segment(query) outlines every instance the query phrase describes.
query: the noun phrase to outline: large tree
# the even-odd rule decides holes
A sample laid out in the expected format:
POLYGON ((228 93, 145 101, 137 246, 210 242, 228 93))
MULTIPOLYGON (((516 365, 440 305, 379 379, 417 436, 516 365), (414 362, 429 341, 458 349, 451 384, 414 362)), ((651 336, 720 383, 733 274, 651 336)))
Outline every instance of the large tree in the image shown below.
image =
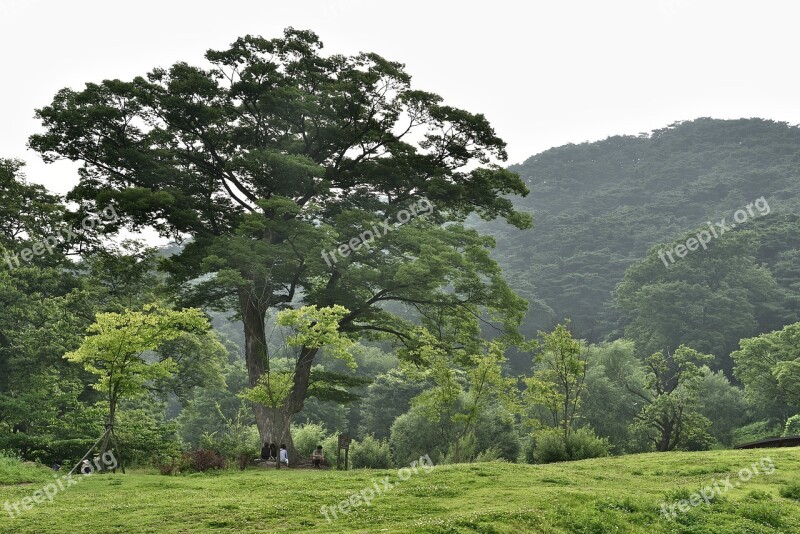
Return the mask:
POLYGON ((630 267, 616 290, 616 305, 623 315, 625 338, 633 340, 640 357, 663 350, 674 352, 681 343, 716 357, 714 365, 732 376, 732 361, 729 356, 740 339, 771 328, 783 319, 780 315, 786 296, 780 289, 770 271, 757 260, 760 238, 759 233, 743 226, 712 239, 705 250, 697 243, 698 230, 687 233, 671 244, 654 246, 644 259, 630 267), (678 257, 674 251, 682 245, 685 258, 678 257), (693 250, 686 249, 686 241, 693 241, 693 250), (668 262, 667 251, 676 261, 668 262))
POLYGON ((705 364, 713 360, 713 356, 700 353, 694 349, 681 345, 672 353, 666 351, 654 353, 644 361, 647 371, 645 384, 639 384, 624 377, 619 377, 626 388, 640 399, 642 407, 637 416, 632 429, 642 431, 660 453, 677 449, 703 449, 709 447, 713 441, 706 431, 712 422, 700 413, 700 389, 704 383, 704 378, 711 373, 705 364))
MULTIPOLYGON (((519 228, 530 227, 530 217, 515 211, 507 195, 528 193, 518 176, 496 165, 506 159, 505 146, 484 116, 444 105, 440 96, 412 88, 404 66, 371 53, 324 56, 316 34, 289 28, 281 38, 242 37, 227 50, 206 52, 207 68, 180 63, 128 81, 112 80, 87 84, 84 90, 61 89, 50 106, 37 110, 46 131, 31 138, 30 144, 48 160, 66 158, 81 162, 80 181, 69 197, 100 209, 111 201, 130 228, 151 226, 166 236, 188 240, 184 249, 165 263, 188 304, 238 310, 244 324, 246 361, 252 387, 270 367, 265 317, 272 310, 302 304, 325 306, 339 304, 350 310, 339 326, 350 335, 388 336, 410 344, 410 329, 419 321, 456 345, 476 344, 482 319, 513 336, 526 306, 507 286, 496 263, 487 254, 495 242, 460 224, 473 212, 485 219, 502 217, 519 228), (409 207, 432 206, 427 215, 411 218, 409 207)), ((291 393, 280 408, 256 407, 256 418, 263 441, 275 441, 274 420, 284 421, 302 409, 317 348, 305 346, 296 359, 291 393)))

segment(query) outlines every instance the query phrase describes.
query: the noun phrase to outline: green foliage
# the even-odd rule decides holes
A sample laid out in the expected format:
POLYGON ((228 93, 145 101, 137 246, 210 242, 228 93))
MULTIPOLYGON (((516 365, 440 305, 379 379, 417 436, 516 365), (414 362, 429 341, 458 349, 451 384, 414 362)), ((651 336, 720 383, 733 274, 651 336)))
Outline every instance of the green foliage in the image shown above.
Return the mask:
POLYGON ((0 485, 12 485, 34 483, 48 481, 52 481, 52 470, 41 464, 35 464, 25 463, 18 457, 0 449, 0 485))
MULTIPOLYGON (((123 460, 126 466, 152 466, 162 464, 166 458, 179 458, 181 451, 181 444, 177 434, 178 426, 175 421, 165 421, 165 406, 153 400, 142 398, 124 403, 117 414, 117 426, 115 430, 121 450, 114 452, 120 456, 119 460, 123 460)), ((78 460, 85 453, 85 449, 74 459, 78 460)))
MULTIPOLYGON (((349 351, 354 342, 342 334, 339 329, 339 323, 348 312, 344 307, 336 305, 328 308, 318 308, 314 306, 306 306, 296 310, 290 309, 279 312, 277 318, 277 325, 291 327, 293 333, 286 337, 286 347, 295 347, 304 350, 318 350, 324 347, 330 356, 344 360, 352 370, 356 367, 355 359, 349 351)), ((288 364, 281 369, 273 362, 272 366, 268 366, 258 379, 256 385, 243 391, 240 395, 243 399, 275 409, 284 405, 295 388, 297 376, 288 364)), ((364 385, 359 380, 351 381, 346 376, 321 370, 309 372, 309 380, 314 376, 316 383, 312 385, 316 390, 316 395, 325 399, 351 400, 345 388, 355 385, 364 385)), ((283 430, 279 429, 277 435, 283 435, 283 430)))
MULTIPOLYGON (((734 349, 744 325, 741 319, 755 320, 765 329, 747 334, 752 335, 800 320, 798 272, 800 188, 796 155, 800 142, 800 127, 762 119, 723 120, 705 118, 677 123, 639 136, 616 136, 594 143, 569 144, 542 152, 509 169, 520 174, 534 194, 514 201, 518 209, 536 214, 536 231, 519 232, 499 224, 476 222, 475 227, 498 240, 495 256, 503 267, 511 286, 532 304, 522 332, 530 337, 538 330, 546 330, 566 316, 572 318, 576 336, 597 343, 608 336, 621 337, 619 311, 613 305, 614 291, 629 267, 643 258, 655 244, 672 242, 690 229, 726 218, 729 225, 734 212, 764 195, 775 212, 749 221, 741 229, 751 229, 759 234, 755 249, 741 249, 742 256, 756 255, 756 265, 766 265, 783 293, 775 300, 749 301, 744 308, 723 308, 726 298, 739 303, 742 292, 760 292, 760 288, 746 287, 733 277, 727 277, 740 291, 691 285, 689 293, 681 295, 677 287, 665 287, 663 298, 652 295, 649 302, 662 306, 657 310, 639 310, 655 328, 654 334, 673 327, 688 334, 685 339, 669 338, 672 348, 683 342, 698 350, 720 356, 713 347, 692 345, 687 336, 734 349), (699 316, 699 297, 713 313, 708 322, 727 318, 731 324, 704 334, 694 322, 699 316), (662 324, 655 324, 649 319, 660 311, 662 324)), ((721 275, 730 269, 710 260, 711 246, 678 260, 673 267, 687 260, 701 264, 703 269, 690 273, 692 281, 714 277, 717 266, 721 275)), ((667 347, 663 345, 651 348, 641 347, 643 356, 667 347)), ((528 371, 525 360, 515 360, 515 370, 528 371)), ((657 257, 652 267, 667 270, 657 257)))
POLYGON ((702 229, 683 235, 670 244, 657 246, 650 250, 646 258, 628 269, 616 292, 616 303, 625 318, 625 337, 634 341, 641 356, 662 350, 673 351, 682 344, 715 356, 719 366, 730 373, 732 366, 728 355, 735 349, 740 339, 775 326, 772 315, 776 303, 782 301, 780 291, 770 271, 756 261, 760 236, 742 226, 733 232, 727 232, 710 242, 707 249, 692 253, 666 268, 658 255, 660 250, 669 249, 695 235, 702 229))
POLYGON ((706 431, 711 422, 699 412, 699 398, 703 377, 710 372, 704 364, 712 360, 714 356, 703 354, 684 346, 680 346, 672 353, 656 353, 645 359, 646 373, 644 385, 625 385, 643 401, 643 406, 636 416, 632 429, 646 435, 657 451, 662 452, 676 449, 703 450, 713 445, 713 440, 706 431))
POLYGON ((520 452, 520 443, 515 418, 501 405, 487 406, 479 415, 473 432, 474 438, 474 446, 476 454, 475 462, 478 456, 487 459, 499 454, 498 458, 513 462, 517 460, 520 452))
POLYGON ((702 377, 701 382, 698 386, 699 396, 697 412, 711 421, 708 432, 715 442, 727 447, 734 445, 733 440, 734 431, 750 420, 749 408, 742 389, 732 385, 723 372, 719 371, 714 373, 708 372, 702 377))
POLYGON ((221 470, 226 468, 227 464, 225 458, 214 451, 205 449, 200 449, 183 454, 178 468, 180 473, 195 472, 206 472, 210 470, 221 470))
POLYGON ((255 411, 261 431, 269 435, 282 435, 288 421, 303 408, 318 350, 323 345, 349 361, 338 332, 406 342, 420 324, 445 334, 452 346, 478 346, 482 318, 488 317, 513 342, 527 305, 508 287, 496 262, 489 255, 495 241, 462 225, 472 213, 485 220, 500 218, 521 229, 532 226, 528 212, 515 210, 509 197, 529 192, 518 176, 495 163, 506 159, 505 145, 484 116, 444 104, 440 96, 413 88, 403 65, 370 53, 325 55, 317 34, 288 27, 282 36, 271 39, 249 35, 236 40, 227 50, 208 50, 206 69, 180 62, 128 80, 108 80, 58 92, 50 104, 36 111, 45 129, 29 142, 48 161, 64 158, 81 162, 80 181, 69 197, 92 209, 113 202, 126 228, 151 227, 163 236, 188 235, 187 245, 161 263, 182 304, 236 311, 244 324, 245 356, 251 384, 261 389, 261 403, 274 409, 255 411), (297 305, 305 306, 284 316, 289 322, 307 320, 307 330, 290 338, 301 348, 290 369, 272 370, 265 322, 269 313, 297 305), (311 319, 306 308, 338 316, 338 321, 311 319), (375 237, 365 245, 367 230, 375 237))
MULTIPOLYGON (((189 397, 187 405, 182 407, 181 411, 177 418, 179 426, 179 433, 185 449, 195 449, 200 448, 201 438, 205 433, 221 435, 227 432, 227 421, 238 417, 242 399, 236 395, 249 386, 247 374, 243 361, 239 360, 231 364, 225 365, 223 373, 225 388, 218 385, 195 389, 189 397)), ((255 423, 252 413, 244 423, 248 425, 255 423)))
MULTIPOLYGON (((52 235, 58 235, 58 229, 62 226, 66 210, 60 197, 49 193, 42 185, 28 183, 22 169, 24 165, 23 161, 0 158, 0 257, 15 255, 23 248, 31 248, 31 243, 52 235)), ((33 256, 33 265, 52 266, 64 262, 64 246, 60 243, 53 246, 54 254, 38 254, 33 256)), ((11 270, 25 264, 12 259, 8 265, 11 270)), ((0 266, 5 270, 8 258, 0 266)))
POLYGON ((779 436, 781 433, 781 428, 770 421, 756 421, 733 431, 732 444, 737 445, 779 436))
POLYGON ((208 343, 219 343, 209 329, 208 321, 199 309, 173 311, 154 304, 144 305, 143 311, 127 311, 123 313, 97 313, 95 323, 88 328, 88 335, 77 350, 65 354, 64 358, 74 363, 78 363, 98 378, 92 387, 103 393, 108 407, 108 423, 114 424, 117 406, 120 399, 142 395, 147 393, 143 386, 149 381, 168 377, 177 371, 177 363, 170 357, 148 362, 145 353, 159 349, 164 344, 186 335, 203 335, 208 343))
POLYGON ((749 401, 777 419, 784 421, 797 412, 797 408, 800 403, 800 323, 793 323, 780 330, 740 341, 740 349, 731 355, 735 362, 734 373, 744 385, 746 397, 749 401))
MULTIPOLYGON (((292 427, 292 435, 295 446, 299 454, 306 456, 310 456, 316 447, 322 444, 328 436, 328 432, 322 425, 311 423, 307 423, 302 425, 292 427)), ((335 445, 333 449, 324 448, 324 452, 329 462, 332 455, 336 455, 335 445)))
POLYGON ((423 455, 428 454, 436 464, 440 463, 450 444, 450 439, 441 433, 437 424, 429 418, 422 408, 412 407, 408 412, 396 418, 391 428, 390 439, 391 448, 394 454, 394 464, 401 466, 406 465, 423 455))
POLYGON ((473 461, 474 463, 491 462, 506 462, 510 460, 506 457, 506 453, 500 448, 494 446, 484 450, 477 455, 473 461))
POLYGON ((430 380, 415 380, 399 369, 394 369, 376 377, 372 384, 367 388, 367 394, 361 404, 362 422, 358 434, 365 435, 373 434, 378 439, 389 437, 391 427, 396 418, 409 410, 412 399, 418 395, 430 385, 430 380))
MULTIPOLYGON (((542 406, 548 415, 545 424, 560 428, 565 439, 573 429, 579 413, 582 392, 584 388, 587 369, 587 353, 578 341, 574 339, 567 325, 558 324, 551 333, 539 332, 540 343, 536 345, 529 344, 527 348, 537 348, 533 376, 523 380, 526 387, 523 393, 523 399, 529 408, 542 406)), ((539 421, 532 421, 535 428, 539 421)))
POLYGON ((611 343, 592 346, 588 353, 586 384, 582 399, 582 420, 596 431, 598 435, 608 438, 613 453, 634 452, 649 450, 650 444, 645 442, 630 428, 641 408, 642 399, 636 393, 644 387, 646 380, 645 366, 636 357, 633 343, 626 340, 617 340, 611 343))
POLYGON ((800 414, 796 414, 788 419, 786 423, 784 431, 783 436, 800 436, 800 414))
POLYGON ((607 456, 609 452, 609 444, 606 439, 597 437, 590 428, 579 428, 566 436, 558 429, 546 429, 535 433, 535 444, 531 453, 526 453, 526 457, 532 457, 535 463, 547 463, 578 460, 607 456))
POLYGON ((200 441, 200 448, 214 451, 230 462, 237 462, 244 461, 246 466, 254 458, 258 457, 261 447, 258 430, 252 422, 252 416, 246 404, 241 402, 234 416, 227 417, 218 403, 215 407, 218 415, 224 423, 224 430, 204 434, 200 441))
POLYGON ((780 492, 781 497, 800 501, 800 483, 795 482, 793 483, 787 484, 781 487, 780 492))
POLYGON ((428 332, 421 330, 421 343, 417 346, 415 356, 429 367, 428 375, 435 385, 412 399, 412 405, 431 422, 435 424, 442 441, 454 449, 448 455, 448 460, 455 463, 469 461, 475 451, 461 450, 461 446, 468 438, 473 439, 474 428, 481 413, 494 401, 499 403, 506 408, 508 417, 517 411, 515 379, 502 376, 502 365, 505 361, 504 346, 498 342, 488 342, 482 352, 472 353, 466 350, 451 351, 428 332), (466 366, 465 372, 457 368, 459 362, 466 366))
POLYGON ((354 358, 349 349, 354 345, 353 341, 340 333, 340 323, 345 316, 349 314, 349 310, 339 305, 328 307, 305 306, 298 309, 290 309, 279 311, 276 322, 280 326, 291 327, 294 333, 286 337, 286 345, 290 347, 325 348, 328 355, 344 360, 351 369, 355 369, 356 363, 354 358))
POLYGON ((387 469, 393 466, 391 450, 388 441, 375 439, 374 436, 367 435, 360 441, 351 443, 349 458, 353 468, 387 469))

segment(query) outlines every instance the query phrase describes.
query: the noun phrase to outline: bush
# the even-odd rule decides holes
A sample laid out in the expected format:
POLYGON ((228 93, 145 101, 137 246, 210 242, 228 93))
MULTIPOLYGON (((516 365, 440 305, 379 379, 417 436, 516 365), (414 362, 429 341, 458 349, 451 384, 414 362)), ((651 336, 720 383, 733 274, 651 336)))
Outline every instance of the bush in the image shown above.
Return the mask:
MULTIPOLYGON (((145 408, 129 408, 118 412, 117 421, 114 428, 119 442, 119 448, 126 466, 160 465, 164 457, 177 457, 181 452, 181 445, 177 433, 177 422, 163 422, 163 413, 159 411, 157 406, 145 408)), ((76 458, 80 459, 87 449, 83 449, 76 458)))
POLYGON ((167 461, 160 463, 158 467, 161 474, 166 476, 175 474, 178 472, 179 466, 177 462, 173 457, 167 461))
POLYGON ((547 430, 540 433, 536 438, 533 455, 535 463, 548 463, 566 461, 570 459, 567 452, 566 443, 560 430, 547 430))
POLYGON ((597 437, 590 428, 582 428, 572 432, 565 440, 561 431, 557 429, 548 429, 537 434, 533 454, 533 458, 536 463, 547 463, 578 460, 607 456, 609 452, 609 444, 607 439, 597 437))
POLYGON ((536 440, 533 434, 529 434, 521 439, 521 450, 517 461, 531 464, 536 463, 534 456, 536 445, 536 440))
POLYGON ((788 499, 792 499, 800 501, 800 483, 796 482, 790 484, 782 486, 779 492, 781 496, 788 499))
POLYGON ((368 434, 361 442, 352 441, 349 455, 351 467, 356 468, 364 468, 387 469, 392 467, 392 457, 390 447, 388 441, 384 440, 378 440, 368 434))
MULTIPOLYGON (((337 450, 338 442, 338 435, 332 434, 316 444, 323 446, 323 451, 325 458, 325 463, 332 468, 336 467, 337 450)), ((341 458, 342 464, 344 461, 344 451, 342 451, 341 458)))
POLYGON ((492 449, 500 451, 500 457, 512 462, 516 461, 520 453, 520 442, 513 418, 502 406, 493 406, 483 411, 479 416, 476 423, 474 432, 475 438, 475 450, 479 455, 492 449))
POLYGON ((183 455, 180 468, 181 471, 205 472, 214 469, 224 469, 226 466, 226 459, 212 450, 204 449, 194 451, 188 452, 183 455))
POLYGON ((52 470, 40 464, 23 463, 20 458, 8 452, 0 450, 0 485, 11 485, 44 481, 52 481, 52 470))
POLYGON ((255 426, 242 428, 235 432, 226 432, 218 436, 216 432, 203 434, 200 440, 200 448, 213 451, 222 456, 228 461, 237 463, 242 470, 250 463, 253 458, 259 457, 260 452, 260 448, 259 444, 260 440, 258 432, 255 426))
POLYGON ((609 455, 609 444, 607 439, 596 436, 594 432, 588 428, 581 428, 571 434, 567 444, 568 452, 571 460, 578 460, 592 458, 604 457, 609 455))
POLYGON ((84 438, 62 439, 53 439, 49 436, 33 435, 22 432, 15 433, 0 433, 0 450, 15 451, 22 460, 38 461, 49 467, 55 463, 68 464, 74 460, 80 459, 96 440, 98 436, 84 438))
POLYGON ((473 462, 477 463, 484 462, 508 462, 508 459, 506 458, 503 450, 497 447, 490 447, 477 455, 473 461, 473 462))
POLYGON ((780 436, 782 432, 781 428, 768 421, 758 421, 742 427, 733 432, 733 444, 739 444, 762 440, 768 438, 780 436))
POLYGON ((795 436, 800 436, 800 414, 796 414, 788 419, 786 423, 783 435, 784 437, 795 436))
POLYGON ((404 466, 424 455, 428 454, 435 464, 439 464, 450 446, 442 437, 436 424, 427 419, 422 411, 416 407, 412 407, 408 412, 396 418, 391 428, 390 441, 395 465, 404 466))
MULTIPOLYGON (((300 426, 292 426, 292 436, 294 445, 299 454, 304 458, 308 459, 318 445, 323 445, 323 451, 327 457, 329 453, 335 454, 336 441, 334 442, 333 449, 328 451, 323 443, 328 437, 328 433, 323 425, 315 423, 307 423, 300 426)), ((298 463, 296 458, 293 463, 298 463)), ((290 459, 290 466, 293 460, 290 459)))

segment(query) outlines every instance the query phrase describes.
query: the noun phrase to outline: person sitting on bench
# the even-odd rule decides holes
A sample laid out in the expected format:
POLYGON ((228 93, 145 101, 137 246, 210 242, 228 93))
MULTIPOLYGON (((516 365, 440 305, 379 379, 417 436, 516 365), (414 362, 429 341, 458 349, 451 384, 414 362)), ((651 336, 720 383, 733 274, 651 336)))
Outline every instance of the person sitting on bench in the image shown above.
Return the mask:
POLYGON ((316 468, 321 468, 321 463, 324 459, 323 449, 320 444, 312 454, 313 466, 316 468))
POLYGON ((265 442, 261 450, 260 457, 263 460, 269 460, 273 458, 271 454, 271 449, 268 443, 265 442))
POLYGON ((288 453, 287 449, 285 444, 281 444, 279 454, 279 462, 286 465, 287 467, 289 466, 288 453))

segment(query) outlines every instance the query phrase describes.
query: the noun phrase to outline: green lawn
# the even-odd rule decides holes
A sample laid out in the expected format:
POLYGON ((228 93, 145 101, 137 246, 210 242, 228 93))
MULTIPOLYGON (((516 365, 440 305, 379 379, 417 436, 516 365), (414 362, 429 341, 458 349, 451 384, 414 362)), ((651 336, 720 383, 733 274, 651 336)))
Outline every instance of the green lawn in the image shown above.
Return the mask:
MULTIPOLYGON (((690 453, 648 454, 538 466, 495 463, 438 466, 426 473, 423 469, 401 482, 397 470, 363 470, 346 472, 302 470, 266 470, 230 471, 217 474, 168 477, 155 474, 99 475, 88 477, 14 519, 0 509, 0 532, 40 533, 127 532, 189 533, 198 532, 426 532, 430 533, 623 532, 688 532, 695 533, 800 532, 800 496, 796 487, 792 498, 780 497, 780 490, 800 483, 800 448, 690 453), (716 481, 722 493, 708 504, 698 504, 669 521, 660 512, 662 501, 677 502, 716 481), (362 490, 382 488, 385 476, 394 487, 344 515, 339 510, 329 523, 320 512, 322 505, 334 506, 362 490), (744 483, 736 473, 769 456, 775 468, 771 475, 762 472, 744 483), (731 487, 726 490, 723 481, 729 474, 731 487)), ((54 479, 52 473, 41 473, 39 482, 0 486, 0 504, 21 500, 54 479)))

